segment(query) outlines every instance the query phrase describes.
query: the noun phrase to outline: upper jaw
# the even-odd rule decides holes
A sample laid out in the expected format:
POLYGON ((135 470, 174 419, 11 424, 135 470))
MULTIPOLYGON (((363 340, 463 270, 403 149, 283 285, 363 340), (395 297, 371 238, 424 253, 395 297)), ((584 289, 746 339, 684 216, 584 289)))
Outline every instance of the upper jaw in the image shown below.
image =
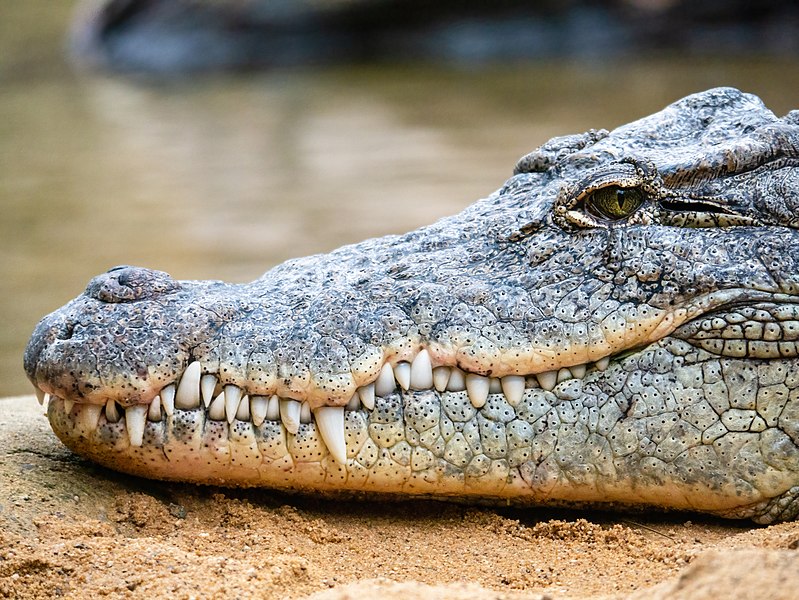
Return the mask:
MULTIPOLYGON (((166 387, 179 382, 188 364, 199 362, 202 375, 214 375, 219 386, 235 386, 245 394, 307 401, 311 408, 346 405, 362 389, 376 383, 385 365, 405 371, 424 350, 433 369, 444 367, 485 378, 543 376, 545 387, 560 370, 576 366, 578 373, 623 352, 655 342, 694 318, 736 301, 768 299, 772 293, 730 288, 675 299, 673 293, 657 306, 619 295, 623 288, 611 281, 605 262, 609 241, 603 232, 582 237, 583 255, 563 268, 549 250, 560 247, 571 253, 570 238, 552 227, 526 243, 525 272, 488 273, 465 263, 448 272, 418 232, 398 239, 371 241, 325 255, 281 265, 256 282, 240 286, 211 282, 176 282, 165 274, 133 267, 116 269, 92 280, 85 294, 41 321, 25 353, 25 371, 38 390, 78 402, 102 404, 112 400, 124 406, 148 403, 166 387), (369 277, 357 276, 362 262, 392 246, 409 246, 397 254, 407 257, 392 264, 371 264, 369 277), (571 302, 575 308, 560 316, 551 307, 568 307, 571 302), (521 314, 523 326, 503 327, 503 322, 514 322, 521 314)), ((738 267, 706 266, 717 287, 739 280, 738 267)), ((471 257, 469 246, 446 251, 471 257)), ((754 281, 761 288, 769 283, 765 275, 754 281)), ((676 279, 679 290, 693 283, 676 279)), ((686 244, 691 241, 672 236, 671 241, 686 244)), ((622 236, 618 252, 626 251, 622 236)), ((672 277, 687 277, 677 270, 672 277)))
MULTIPOLYGON (((525 379, 550 390, 558 381, 605 368, 612 357, 666 337, 684 324, 721 307, 745 300, 765 300, 775 296, 767 293, 752 294, 745 290, 727 290, 700 296, 684 307, 669 311, 628 304, 623 311, 628 320, 623 322, 594 312, 572 330, 561 326, 556 333, 546 327, 531 330, 518 347, 501 348, 487 338, 469 344, 455 334, 422 336, 417 328, 373 331, 380 343, 359 345, 360 353, 342 354, 338 363, 333 360, 342 347, 329 342, 321 348, 303 340, 296 327, 305 320, 295 313, 293 322, 269 329, 253 315, 253 306, 236 306, 227 299, 231 290, 224 287, 156 302, 147 301, 130 313, 133 304, 110 306, 84 296, 42 320, 25 354, 26 371, 38 390, 72 401, 102 405, 112 400, 123 407, 149 403, 167 387, 179 388, 192 364, 191 393, 199 399, 203 377, 206 381, 202 399, 208 407, 212 396, 229 386, 237 388, 242 396, 280 397, 309 403, 311 409, 327 406, 345 406, 354 398, 378 394, 390 383, 404 389, 430 389, 457 391, 469 384, 478 404, 488 385, 500 386, 506 380, 525 379), (176 316, 171 326, 147 328, 141 338, 114 340, 115 327, 107 325, 109 316, 130 326, 138 318, 143 324, 163 320, 164 306, 171 306, 176 316), (550 345, 554 333, 564 336, 560 347, 550 345), (241 320, 249 315, 255 321, 247 325, 241 320), (317 362, 307 348, 317 349, 317 362)), ((305 307, 306 315, 314 309, 305 307)))

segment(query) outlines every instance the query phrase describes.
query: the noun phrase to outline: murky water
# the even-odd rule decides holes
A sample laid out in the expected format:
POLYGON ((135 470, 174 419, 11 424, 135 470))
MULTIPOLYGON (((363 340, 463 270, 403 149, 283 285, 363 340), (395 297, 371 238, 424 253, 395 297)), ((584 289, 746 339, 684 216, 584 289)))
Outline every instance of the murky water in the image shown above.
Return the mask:
POLYGON ((468 72, 398 66, 273 73, 254 77, 212 78, 159 86, 121 79, 75 76, 58 58, 58 36, 66 11, 48 13, 46 23, 34 18, 35 7, 50 7, 37 0, 0 26, 0 91, 0 281, 4 282, 0 299, 0 396, 29 391, 20 362, 24 346, 37 320, 81 292, 90 277, 116 264, 136 264, 164 270, 179 278, 251 280, 271 266, 290 257, 328 250, 372 236, 402 232, 455 212, 497 188, 507 178, 516 159, 554 135, 615 126, 651 112, 688 93, 719 85, 733 85, 760 95, 777 114, 799 106, 799 63, 775 60, 744 62, 670 60, 588 65, 549 63, 468 72))

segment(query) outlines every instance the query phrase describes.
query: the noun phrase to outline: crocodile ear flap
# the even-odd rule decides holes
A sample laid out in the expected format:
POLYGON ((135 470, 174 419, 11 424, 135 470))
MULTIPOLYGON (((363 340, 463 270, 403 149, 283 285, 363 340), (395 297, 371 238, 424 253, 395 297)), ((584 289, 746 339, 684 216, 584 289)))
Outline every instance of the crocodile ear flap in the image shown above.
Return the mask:
POLYGON ((587 147, 603 139, 609 135, 608 131, 603 129, 597 130, 592 129, 585 133, 554 137, 534 151, 524 156, 518 160, 514 168, 514 175, 526 173, 544 172, 566 157, 587 147))

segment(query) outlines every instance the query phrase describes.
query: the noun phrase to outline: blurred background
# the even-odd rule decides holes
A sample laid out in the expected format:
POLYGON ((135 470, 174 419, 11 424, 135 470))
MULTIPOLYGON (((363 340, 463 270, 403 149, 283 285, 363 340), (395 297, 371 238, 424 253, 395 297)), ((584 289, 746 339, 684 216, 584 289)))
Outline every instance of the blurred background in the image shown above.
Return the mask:
POLYGON ((120 263, 163 269, 175 277, 248 281, 287 258, 325 251, 369 237, 404 232, 458 211, 495 190, 510 175, 515 160, 553 136, 618 125, 650 113, 687 94, 724 84, 758 94, 777 115, 799 106, 799 12, 792 2, 686 2, 679 0, 629 0, 542 2, 423 2, 415 0, 123 0, 83 3, 78 11, 68 2, 28 0, 0 3, 0 367, 1 396, 31 392, 20 363, 26 341, 38 319, 80 293, 90 278, 120 263))

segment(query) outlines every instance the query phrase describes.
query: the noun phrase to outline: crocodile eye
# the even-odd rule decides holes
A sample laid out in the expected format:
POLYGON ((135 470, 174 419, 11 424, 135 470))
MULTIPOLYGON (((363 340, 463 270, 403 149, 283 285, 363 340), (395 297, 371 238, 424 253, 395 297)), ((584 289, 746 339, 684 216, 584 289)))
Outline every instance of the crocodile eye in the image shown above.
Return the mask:
POLYGON ((617 186, 607 186, 592 192, 585 200, 586 208, 596 216, 612 220, 624 219, 634 213, 644 203, 644 194, 639 188, 624 188, 617 186))

